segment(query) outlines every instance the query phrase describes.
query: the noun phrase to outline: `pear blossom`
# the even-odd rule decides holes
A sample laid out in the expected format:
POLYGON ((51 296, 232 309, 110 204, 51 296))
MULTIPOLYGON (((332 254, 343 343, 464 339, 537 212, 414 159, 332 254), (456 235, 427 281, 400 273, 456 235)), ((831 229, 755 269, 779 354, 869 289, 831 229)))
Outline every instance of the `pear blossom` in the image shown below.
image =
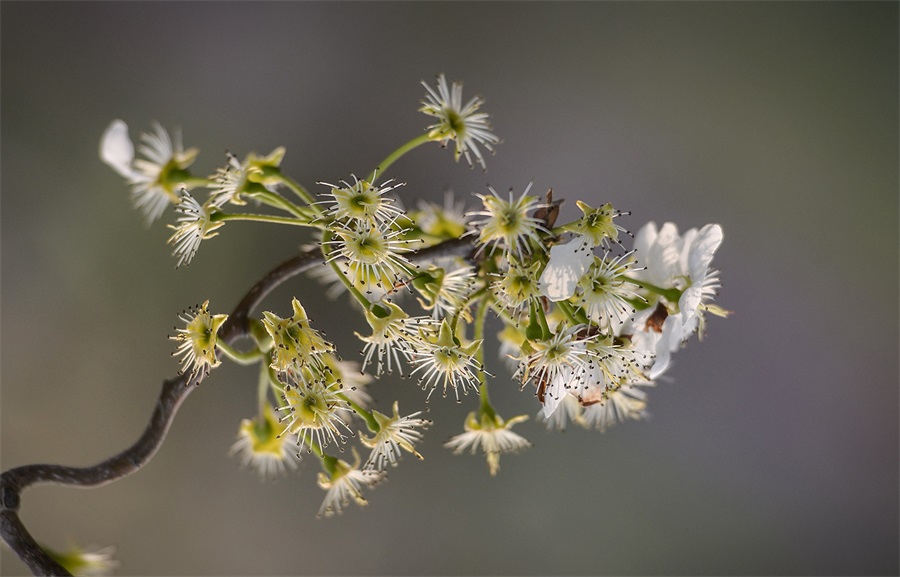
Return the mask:
POLYGON ((142 211, 148 224, 156 220, 169 204, 178 204, 180 199, 177 191, 189 185, 189 175, 185 170, 195 159, 198 153, 196 149, 183 150, 180 132, 175 131, 174 140, 159 123, 154 123, 154 132, 141 134, 139 151, 144 158, 135 158, 134 145, 129 136, 127 124, 119 119, 112 121, 101 139, 100 154, 102 160, 132 184, 132 194, 135 206, 142 211))

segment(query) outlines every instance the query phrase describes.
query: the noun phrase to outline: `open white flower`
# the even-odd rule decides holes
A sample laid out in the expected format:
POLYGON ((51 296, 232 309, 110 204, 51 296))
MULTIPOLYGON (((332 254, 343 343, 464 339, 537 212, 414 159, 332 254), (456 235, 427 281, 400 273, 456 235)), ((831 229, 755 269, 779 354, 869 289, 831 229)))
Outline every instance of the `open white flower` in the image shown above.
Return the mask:
POLYGON ((183 150, 180 132, 176 131, 174 140, 160 124, 154 123, 154 133, 142 133, 139 151, 144 158, 134 158, 134 146, 129 136, 127 124, 121 120, 114 120, 104 133, 101 141, 100 154, 102 160, 132 184, 132 194, 135 206, 144 213, 148 225, 157 219, 169 204, 179 204, 178 190, 189 186, 190 176, 185 169, 195 160, 198 153, 196 149, 183 150))
POLYGON ((455 158, 458 162, 460 156, 465 156, 467 163, 472 166, 472 155, 484 170, 486 166, 479 145, 492 152, 500 140, 491 130, 488 113, 478 112, 485 100, 477 96, 472 98, 463 106, 461 82, 453 82, 449 88, 444 73, 437 76, 437 91, 422 80, 427 93, 422 106, 419 110, 427 115, 437 118, 437 122, 427 127, 431 139, 440 141, 444 147, 451 140, 456 142, 455 158))
POLYGON ((361 222, 346 227, 336 224, 331 230, 337 238, 323 243, 335 247, 327 262, 337 261, 346 275, 355 280, 354 284, 365 288, 368 293, 372 294, 372 287, 383 290, 390 290, 399 279, 414 270, 415 266, 402 255, 412 250, 409 245, 416 241, 401 238, 405 230, 392 228, 393 222, 377 224, 361 222))
POLYGON ((390 374, 396 368, 402 376, 401 356, 407 363, 411 358, 411 350, 425 346, 425 335, 436 332, 439 323, 430 317, 411 317, 394 303, 386 302, 378 306, 379 315, 369 309, 364 313, 372 331, 372 336, 356 335, 366 343, 363 352, 364 358, 362 366, 363 372, 374 359, 376 363, 376 375, 380 376, 385 370, 390 374))

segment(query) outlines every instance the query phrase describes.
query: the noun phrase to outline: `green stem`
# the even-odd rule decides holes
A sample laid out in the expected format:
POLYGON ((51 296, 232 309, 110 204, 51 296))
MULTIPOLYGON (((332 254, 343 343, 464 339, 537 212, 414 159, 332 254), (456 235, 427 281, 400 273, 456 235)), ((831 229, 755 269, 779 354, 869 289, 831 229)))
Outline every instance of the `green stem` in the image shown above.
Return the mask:
POLYGON ((217 348, 225 354, 230 359, 238 364, 247 366, 248 365, 255 364, 264 354, 257 348, 245 352, 243 351, 238 351, 226 343, 220 341, 216 343, 217 348))
POLYGON ((314 210, 317 214, 321 215, 322 211, 318 207, 314 198, 303 186, 296 182, 288 176, 282 173, 281 175, 281 180, 284 185, 293 192, 301 199, 308 204, 310 208, 314 210))
POLYGON ((588 319, 581 319, 573 308, 570 302, 563 301, 557 301, 555 304, 563 313, 566 318, 573 326, 586 323, 588 319))
POLYGON ((285 210, 299 219, 309 221, 309 215, 305 214, 298 206, 278 194, 266 191, 268 192, 254 192, 251 197, 271 206, 285 210))
MULTIPOLYGON (((341 271, 336 259, 332 259, 328 262, 337 275, 339 279, 345 286, 353 297, 362 305, 365 310, 370 310, 372 305, 368 299, 355 287, 350 279, 341 271)), ((334 235, 331 230, 327 229, 323 232, 322 247, 323 257, 327 263, 331 257, 332 251, 330 242, 334 239, 334 235)))
POLYGON ((210 217, 211 222, 237 221, 239 220, 261 222, 318 228, 318 226, 310 223, 306 219, 302 220, 292 217, 283 217, 260 214, 236 213, 214 212, 210 217))
POLYGON ((398 148, 382 161, 372 173, 368 176, 367 180, 371 183, 377 172, 384 174, 389 166, 409 151, 432 140, 427 133, 415 138, 398 148))
POLYGON ((258 379, 257 393, 258 413, 260 423, 264 422, 265 418, 265 408, 267 405, 268 393, 270 385, 270 379, 269 372, 270 368, 267 363, 260 363, 260 371, 258 379))
POLYGON ((350 407, 366 421, 367 426, 372 433, 376 433, 380 431, 380 427, 371 412, 351 400, 348 396, 341 394, 340 397, 350 405, 350 407))
POLYGON ((672 303, 677 303, 680 298, 683 291, 676 288, 666 289, 657 286, 642 280, 633 279, 627 276, 623 275, 624 280, 628 282, 639 286, 649 291, 662 296, 668 301, 672 303))

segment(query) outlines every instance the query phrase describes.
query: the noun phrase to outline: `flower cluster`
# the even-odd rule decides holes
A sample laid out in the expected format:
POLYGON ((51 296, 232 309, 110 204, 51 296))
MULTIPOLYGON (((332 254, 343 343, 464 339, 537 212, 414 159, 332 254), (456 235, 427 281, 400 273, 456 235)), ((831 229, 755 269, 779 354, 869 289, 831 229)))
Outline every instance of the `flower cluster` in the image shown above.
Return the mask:
POLYGON ((270 311, 248 320, 242 310, 251 342, 243 351, 227 341, 236 331, 220 331, 228 317, 209 313, 208 302, 183 312, 174 336, 182 372, 197 383, 226 359, 259 366, 256 417, 243 420, 231 451, 266 478, 283 473, 311 460, 320 462, 319 485, 326 492, 318 516, 338 515, 351 503, 365 505, 364 492, 379 484, 406 453, 423 459, 419 448, 431 423, 420 409, 404 415, 395 400, 388 411, 378 410, 368 391, 375 379, 394 373, 417 380, 427 403, 437 391, 460 402, 478 399, 458 434, 444 443, 453 453, 482 453, 492 476, 498 474, 501 455, 520 452, 532 444, 512 429, 528 416, 501 417, 488 393, 504 386, 485 369, 484 348, 488 321, 498 323, 501 355, 518 385, 506 389, 532 388, 540 406, 539 414, 549 429, 562 430, 570 423, 603 431, 621 421, 642 419, 647 413, 647 391, 670 366, 670 357, 695 334, 704 335, 708 314, 725 316, 728 312, 712 302, 720 286, 720 274, 710 264, 723 239, 722 226, 712 224, 680 234, 674 224, 647 224, 638 231, 629 250, 624 243, 631 234, 621 222, 628 215, 607 203, 596 207, 577 199, 580 217, 559 225, 561 199, 532 195, 530 182, 521 194, 494 190, 473 194, 479 205, 469 210, 448 192, 441 204, 419 201, 413 211, 405 209, 398 196, 405 184, 383 175, 402 155, 426 143, 455 144, 454 158, 485 167, 484 151, 493 152, 501 140, 493 133, 480 96, 464 101, 461 84, 439 75, 436 86, 428 85, 420 111, 433 119, 424 132, 390 154, 363 178, 317 183, 326 189, 317 197, 281 171, 286 149, 279 147, 266 156, 250 153, 242 161, 232 154, 206 179, 187 173, 198 154, 158 125, 141 137, 138 160, 124 121, 114 121, 103 136, 100 157, 131 184, 134 203, 152 223, 172 204, 177 215, 169 241, 178 266, 191 263, 202 241, 216 237, 228 221, 252 221, 299 227, 312 233, 308 246, 320 252, 322 264, 314 274, 333 284, 326 294, 346 299, 369 327, 359 333, 361 364, 341 360, 336 348, 314 324, 299 299, 293 298, 287 318, 270 311), (353 459, 339 458, 349 446, 353 459), (206 188, 204 201, 196 191, 206 188))

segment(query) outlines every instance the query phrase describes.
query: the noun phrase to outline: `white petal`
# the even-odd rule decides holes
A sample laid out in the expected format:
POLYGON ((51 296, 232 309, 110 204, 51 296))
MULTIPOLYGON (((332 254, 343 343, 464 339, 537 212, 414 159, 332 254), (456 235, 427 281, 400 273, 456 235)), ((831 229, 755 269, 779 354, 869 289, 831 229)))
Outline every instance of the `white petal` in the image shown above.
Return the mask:
POLYGON ((689 272, 695 283, 700 282, 706 275, 707 270, 714 254, 723 241, 723 232, 721 226, 717 224, 708 224, 701 229, 693 240, 688 259, 689 272))
POLYGON ((551 247, 549 260, 539 280, 539 285, 542 295, 553 301, 565 300, 573 296, 578 282, 588 269, 593 261, 593 254, 588 240, 584 237, 579 237, 565 244, 551 247))
POLYGON ((136 173, 131 166, 134 159, 134 145, 128 134, 128 126, 124 121, 117 119, 111 123, 102 136, 100 148, 100 155, 101 159, 123 177, 130 179, 136 173))
POLYGON ((708 224, 692 237, 688 254, 688 272, 691 278, 691 286, 686 289, 679 300, 679 308, 682 314, 683 324, 687 323, 694 315, 702 300, 702 289, 708 270, 709 265, 715 252, 724 240, 721 226, 717 224, 708 224))
POLYGON ((683 328, 682 313, 673 315, 667 317, 663 325, 662 333, 656 344, 655 352, 656 358, 649 374, 650 379, 654 380, 664 373, 670 364, 671 353, 676 351, 680 348, 683 332, 683 328))

